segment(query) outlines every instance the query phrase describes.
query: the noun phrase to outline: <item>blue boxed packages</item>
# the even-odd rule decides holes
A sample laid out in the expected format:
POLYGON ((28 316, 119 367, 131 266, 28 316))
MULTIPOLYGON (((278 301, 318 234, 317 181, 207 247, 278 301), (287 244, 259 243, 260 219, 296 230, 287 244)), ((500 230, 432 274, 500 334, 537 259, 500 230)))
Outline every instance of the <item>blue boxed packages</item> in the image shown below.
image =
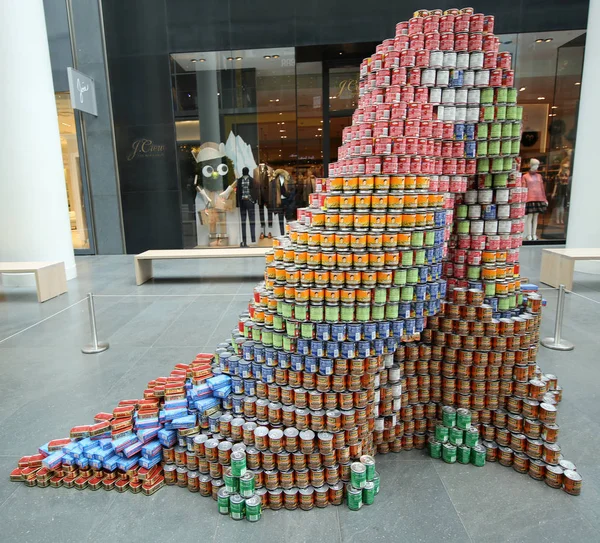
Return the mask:
POLYGON ((196 407, 198 411, 202 414, 211 409, 219 405, 219 400, 216 398, 205 398, 196 402, 196 407))
POLYGON ((155 428, 137 430, 136 434, 138 439, 144 443, 148 443, 156 437, 157 437, 160 429, 160 426, 155 428))
POLYGON ((136 442, 132 443, 132 444, 127 446, 123 451, 123 453, 127 458, 131 458, 133 456, 137 454, 141 451, 143 447, 143 443, 136 438, 136 442))
POLYGON ((127 458, 119 458, 117 462, 117 468, 125 472, 137 465, 139 460, 139 456, 133 456, 135 457, 127 458))
POLYGON ((89 460, 89 464, 92 468, 97 470, 101 469, 103 464, 102 461, 94 458, 93 458, 89 460))
POLYGON ((75 464, 75 460, 73 456, 71 454, 65 453, 62 460, 62 465, 65 465, 70 466, 75 464))
POLYGON ((94 452, 93 459, 103 461, 107 458, 113 454, 113 452, 112 448, 107 450, 100 448, 94 450, 94 452))
POLYGON ((223 388, 215 389, 213 392, 214 396, 218 398, 224 398, 228 396, 231 392, 231 387, 221 387, 223 388))
POLYGON ((62 451, 56 451, 42 460, 42 466, 49 469, 54 469, 62 464, 62 460, 65 455, 62 451))
POLYGON ((158 418, 150 418, 146 419, 138 419, 135 424, 136 430, 147 429, 160 428, 160 423, 158 418))
POLYGON ((187 414, 187 410, 188 409, 185 408, 181 409, 177 409, 169 410, 165 412, 165 422, 170 421, 177 418, 188 415, 187 414))
POLYGON ((151 442, 144 445, 141 450, 142 457, 144 457, 148 459, 153 457, 158 454, 162 451, 162 446, 160 441, 156 440, 151 442))
POLYGON ((140 458, 139 462, 139 466, 143 468, 149 469, 154 466, 161 462, 162 456, 162 452, 151 458, 143 458, 145 457, 140 458))
POLYGON ((213 390, 224 387, 230 386, 231 378, 226 375, 222 374, 210 378, 206 381, 211 390, 213 390))
POLYGON ((164 447, 169 448, 173 446, 177 441, 177 432, 172 430, 163 429, 158 432, 158 437, 159 441, 164 447))
POLYGON ((48 448, 48 443, 45 444, 38 448, 38 452, 44 456, 45 457, 49 456, 51 454, 48 448))
MULTIPOLYGON (((196 424, 196 415, 185 415, 187 416, 180 417, 172 421, 172 427, 178 429, 182 429, 193 428, 196 424)), ((187 409, 186 412, 187 414, 187 409)))
POLYGON ((96 447, 97 445, 92 439, 88 437, 78 441, 79 445, 83 451, 87 451, 88 449, 96 447))
POLYGON ((125 436, 121 437, 117 439, 112 442, 113 447, 116 452, 121 452, 127 447, 137 442, 138 440, 135 434, 132 433, 125 436))
POLYGON ((89 449, 84 453, 85 457, 89 460, 93 458, 96 452, 100 451, 100 449, 99 447, 95 447, 91 449, 89 449))
POLYGON ((170 400, 165 402, 164 405, 164 409, 166 410, 177 409, 186 408, 187 406, 187 401, 186 399, 182 399, 180 400, 170 400))
POLYGON ((98 445, 101 449, 111 451, 113 450, 112 441, 113 440, 109 438, 105 438, 101 440, 99 440, 98 445))
POLYGON ((65 453, 70 453, 74 450, 78 448, 79 448, 79 446, 78 442, 72 442, 68 444, 64 446, 63 446, 61 450, 65 453))
POLYGON ((71 456, 75 459, 79 458, 80 456, 84 454, 84 451, 80 448, 82 447, 77 446, 70 451, 71 456))
POLYGON ((112 455, 104 459, 103 464, 103 468, 106 470, 110 471, 114 471, 117 467, 118 462, 119 458, 120 457, 115 454, 112 455))
POLYGON ((89 467, 89 461, 86 457, 82 456, 80 456, 80 457, 76 459, 76 465, 83 469, 89 467))

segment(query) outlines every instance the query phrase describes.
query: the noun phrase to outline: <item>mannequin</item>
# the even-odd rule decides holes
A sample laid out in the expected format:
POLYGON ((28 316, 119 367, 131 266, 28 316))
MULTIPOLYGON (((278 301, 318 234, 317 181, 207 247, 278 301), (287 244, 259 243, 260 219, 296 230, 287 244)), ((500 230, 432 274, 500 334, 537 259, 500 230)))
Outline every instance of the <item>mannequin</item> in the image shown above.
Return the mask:
POLYGON ((545 212, 548 206, 548 202, 545 194, 543 177, 538 172, 540 161, 532 157, 530 161, 530 166, 529 170, 523 177, 528 189, 526 208, 525 227, 525 238, 529 241, 537 241, 537 227, 539 214, 545 212))
POLYGON ((241 247, 247 247, 246 238, 246 215, 248 215, 252 243, 255 243, 255 205, 258 198, 258 192, 255 180, 249 176, 249 169, 245 166, 242 171, 242 177, 236 181, 236 198, 237 204, 240 209, 242 236, 242 240, 241 247))
POLYGON ((269 180, 268 205, 272 212, 274 214, 278 215, 280 230, 280 235, 284 235, 284 210, 287 206, 286 200, 289 196, 288 190, 288 186, 290 175, 286 170, 278 169, 273 172, 273 177, 269 180))
POLYGON ((561 163, 560 167, 554 187, 551 197, 552 201, 556 197, 555 207, 556 215, 556 223, 559 225, 564 225, 564 218, 565 210, 569 202, 568 194, 571 177, 570 170, 570 160, 567 156, 561 163))
MULTIPOLYGON (((273 223, 273 214, 269 206, 269 182, 273 176, 273 169, 265 163, 260 163, 258 167, 254 169, 254 179, 258 187, 258 213, 262 231, 259 238, 263 240, 266 234, 267 220, 268 222, 268 227, 271 228, 273 223)), ((268 238, 272 237, 271 233, 268 233, 268 238)))
POLYGON ((200 225, 205 225, 205 216, 208 217, 208 211, 212 201, 203 186, 199 180, 198 174, 195 174, 194 181, 193 185, 196 192, 195 201, 195 205, 198 218, 200 225))

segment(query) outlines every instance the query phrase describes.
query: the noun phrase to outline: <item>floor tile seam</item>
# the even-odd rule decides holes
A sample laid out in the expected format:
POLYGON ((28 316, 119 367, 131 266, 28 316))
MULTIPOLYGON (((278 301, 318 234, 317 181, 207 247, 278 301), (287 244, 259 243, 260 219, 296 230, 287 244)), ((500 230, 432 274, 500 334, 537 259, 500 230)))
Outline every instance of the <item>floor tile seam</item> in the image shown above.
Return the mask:
POLYGON ((174 324, 193 303, 197 300, 197 296, 194 296, 188 303, 184 305, 181 309, 166 326, 163 331, 155 340, 150 346, 150 348, 154 347, 161 337, 163 337, 167 332, 174 324))
MULTIPOLYGON (((104 511, 101 516, 99 526, 101 526, 104 524, 103 522, 107 515, 112 505, 116 499, 116 494, 111 492, 110 494, 110 498, 106 506, 104 511)), ((97 531, 97 528, 94 527, 94 523, 92 521, 86 540, 90 542, 95 540, 92 538, 93 532, 97 531)))
POLYGON ((18 489, 21 485, 20 485, 13 483, 15 487, 5 499, 1 502, 0 503, 0 511, 5 506, 17 491, 18 489))
POLYGON ((342 535, 341 522, 339 514, 340 507, 335 507, 335 514, 337 521, 337 530, 339 541, 339 543, 342 543, 343 539, 342 535))
POLYGON ((215 332, 218 328, 229 310, 234 300, 233 298, 232 298, 228 305, 222 313, 221 317, 217 323, 214 327, 210 337, 208 339, 202 350, 203 351, 210 346, 211 342, 213 341, 213 337, 215 333, 215 332))
POLYGON ((446 485, 437 468, 437 463, 431 460, 435 472, 440 480, 441 483, 460 522, 468 537, 470 542, 473 543, 474 540, 466 526, 450 494, 446 485))
POLYGON ((116 386, 124 379, 129 375, 131 371, 135 369, 144 356, 150 351, 151 347, 150 346, 140 353, 138 357, 134 360, 132 366, 108 389, 106 393, 102 398, 103 401, 108 398, 109 395, 116 386))

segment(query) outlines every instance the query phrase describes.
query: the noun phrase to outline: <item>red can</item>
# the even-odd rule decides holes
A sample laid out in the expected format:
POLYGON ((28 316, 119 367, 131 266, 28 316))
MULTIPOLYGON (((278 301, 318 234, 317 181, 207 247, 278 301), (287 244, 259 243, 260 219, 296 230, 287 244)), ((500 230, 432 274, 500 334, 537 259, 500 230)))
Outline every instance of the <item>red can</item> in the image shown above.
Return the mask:
POLYGON ((389 137, 389 123, 386 121, 376 121, 373 126, 373 138, 385 137, 389 137))
POLYGON ((382 44, 382 52, 385 53, 390 52, 388 51, 393 51, 393 44, 394 40, 390 38, 383 40, 382 44))
POLYGON ((411 35, 418 33, 423 31, 423 18, 419 17, 414 17, 409 20, 408 27, 408 34, 411 35))
POLYGON ((408 48, 409 44, 409 39, 408 35, 404 34, 405 35, 397 35, 394 40, 394 50, 400 52, 408 48))
POLYGON ((364 138, 360 140, 359 154, 362 156, 369 156, 373 154, 373 139, 371 138, 364 138))
POLYGON ((434 121, 428 120, 421 120, 419 130, 419 134, 423 137, 432 138, 432 122, 434 121))
POLYGON ((500 52, 497 56, 497 67, 504 69, 511 69, 512 65, 512 57, 511 53, 507 52, 500 52))
POLYGON ((398 174, 405 174, 410 173, 410 157, 406 156, 401 156, 399 157, 398 158, 398 174))
POLYGON ((461 32, 469 32, 470 26, 470 18, 471 16, 467 14, 462 13, 457 15, 455 19, 454 26, 454 30, 456 33, 461 32))
POLYGON ((476 159, 466 159, 465 162, 465 174, 468 175, 475 175, 476 173, 477 167, 477 163, 476 159))
POLYGON ((490 70, 490 77, 489 86, 494 87, 499 87, 503 85, 503 73, 502 69, 497 68, 497 69, 490 70))
POLYGON ((419 156, 415 156, 411 158, 410 174, 411 173, 417 174, 421 173, 422 169, 422 158, 419 156))
POLYGON ((441 37, 439 32, 433 32, 425 34, 425 49, 430 51, 439 50, 441 37))
POLYGON ((440 50, 445 51, 452 51, 454 48, 454 33, 448 32, 444 32, 446 33, 441 33, 440 38, 440 50))
POLYGON ((391 78, 391 86, 405 86, 407 79, 407 72, 406 67, 398 67, 392 71, 391 78))
POLYGON ((439 24, 439 32, 454 32, 455 19, 454 15, 447 14, 440 17, 439 24))
POLYGON ((407 108, 407 104, 404 100, 391 105, 391 120, 400 120, 406 118, 407 108))
POLYGON ((409 137, 405 138, 405 154, 408 155, 413 155, 417 154, 417 138, 412 137, 409 137))
MULTIPOLYGON (((456 171, 458 175, 465 175, 466 167, 466 161, 464 158, 460 158, 458 159, 457 160, 457 167, 456 171)), ((465 185, 464 190, 460 191, 462 192, 466 191, 466 187, 465 185)))
POLYGON ((432 148, 431 156, 440 157, 441 157, 441 152, 442 140, 437 139, 433 139, 431 144, 432 148))
POLYGON ((417 141, 417 155, 423 156, 428 154, 428 139, 424 138, 418 138, 417 141))
POLYGON ((376 72, 376 83, 377 87, 388 87, 390 84, 391 79, 390 78, 390 70, 388 69, 382 69, 376 72))
POLYGON ((482 251, 485 249, 486 241, 486 236, 482 235, 474 235, 476 236, 471 236, 470 241, 470 248, 473 250, 477 250, 482 251))
POLYGON ((449 191, 453 193, 457 193, 461 192, 461 178, 457 176, 454 176, 450 178, 449 183, 449 191))
POLYGON ((484 16, 484 19, 483 32, 488 33, 493 33, 494 31, 494 24, 495 20, 494 16, 490 15, 491 16, 484 16))
POLYGON ((434 108, 433 104, 428 103, 425 103, 421 104, 421 118, 424 119, 429 120, 433 120, 434 114, 434 108))
POLYGON ((457 161, 456 159, 452 158, 444 158, 443 161, 443 174, 446 175, 456 175, 457 161))
POLYGON ((404 122, 401 120, 397 120, 395 121, 391 121, 388 125, 388 136, 395 138, 400 137, 404 135, 404 122))
POLYGON ((469 33, 469 39, 468 50, 472 52, 473 51, 483 51, 483 45, 484 39, 483 34, 479 33, 469 33))
POLYGON ((397 174, 398 170, 398 156, 385 156, 383 160, 382 171, 383 174, 397 174))
POLYGON ((427 138, 426 141, 426 150, 425 154, 428 156, 432 156, 435 154, 434 151, 435 140, 431 139, 432 138, 427 138))
MULTIPOLYGON (((433 170, 433 161, 431 158, 427 157, 422 157, 421 162, 421 172, 425 174, 431 174, 433 173, 432 168, 433 170)), ((428 189, 431 190, 431 187, 428 189)))
POLYGON ((420 127, 420 121, 411 120, 407 120, 404 124, 404 135, 408 137, 419 137, 420 127))
POLYGON ((478 50, 489 51, 497 51, 496 46, 496 37, 492 34, 487 34, 483 37, 482 42, 482 48, 478 50))
MULTIPOLYGON (((432 192, 439 192, 439 177, 434 175, 430 179, 429 190, 432 192)), ((432 161, 432 170, 434 169, 435 159, 431 159, 432 161)))
POLYGON ((401 94, 401 88, 398 84, 387 88, 385 94, 384 102, 391 104, 395 102, 399 102, 401 94))
POLYGON ((358 138, 360 139, 373 136, 372 129, 372 125, 367 123, 363 123, 358 126, 359 130, 358 131, 358 138))
POLYGON ((374 104, 369 106, 364 107, 364 122, 374 122, 376 119, 376 114, 377 108, 374 104))
POLYGON ((464 156, 465 150, 465 142, 463 141, 453 141, 452 144, 451 156, 455 158, 461 158, 464 156))
MULTIPOLYGON (((371 91, 371 103, 373 104, 384 103, 385 99, 385 90, 387 89, 380 88, 376 88, 371 91)), ((387 70, 383 70, 379 72, 378 73, 378 74, 384 72, 384 73, 389 71, 387 70)))
POLYGON ((427 33, 435 32, 438 30, 439 26, 440 17, 436 15, 429 15, 424 17, 424 21, 423 28, 424 32, 427 33))
POLYGON ((414 102, 425 104, 428 102, 428 98, 429 94, 428 89, 427 87, 419 87, 415 89, 414 102))
POLYGON ((464 278, 466 275, 466 265, 464 264, 456 264, 456 262, 453 266, 453 276, 456 278, 464 278))
POLYGON ((391 154, 392 148, 392 139, 389 137, 382 137, 376 139, 374 145, 374 155, 387 155, 391 154))
POLYGON ((470 32, 484 32, 484 15, 480 13, 471 15, 470 21, 470 32))
POLYGON ((420 85, 421 79, 421 69, 419 68, 413 68, 409 70, 408 79, 408 84, 416 87, 420 85))
POLYGON ((418 33, 410 36, 410 49, 417 51, 425 48, 425 34, 423 33, 418 33))
POLYGON ((383 67, 389 69, 393 69, 399 66, 400 59, 400 55, 399 51, 390 51, 385 54, 383 67))
POLYGON ((400 66, 407 67, 413 67, 415 64, 415 51, 410 49, 405 49, 401 51, 400 62, 400 66))
POLYGON ((484 55, 484 59, 483 66, 484 69, 494 69, 497 67, 498 61, 498 57, 495 52, 491 51, 486 51, 484 55))
POLYGON ((421 118, 421 106, 423 105, 415 102, 412 102, 408 104, 407 117, 409 119, 413 119, 420 120, 421 118))
POLYGON ((504 70, 502 74, 502 86, 507 87, 513 87, 514 85, 514 70, 504 70))
POLYGON ((446 139, 450 140, 453 139, 454 131, 454 123, 452 122, 443 122, 442 139, 446 139))
POLYGON ((391 114, 391 108, 390 104, 383 103, 375 105, 376 109, 375 116, 375 121, 389 121, 391 114))
POLYGON ((395 155, 401 155, 405 154, 406 150, 406 141, 404 137, 394 137, 393 142, 392 153, 395 155))
POLYGON ((378 156, 374 156, 365 158, 365 175, 372 175, 381 173, 381 158, 378 156))
POLYGON ((409 26, 407 21, 403 21, 396 24, 395 33, 396 37, 409 34, 408 33, 408 26, 409 26))
POLYGON ((441 144, 441 156, 444 158, 451 158, 452 156, 452 146, 453 142, 450 140, 443 140, 441 144))
POLYGON ((423 49, 416 51, 415 62, 415 66, 420 67, 428 67, 429 65, 429 59, 430 55, 429 50, 423 49))
POLYGON ((382 69, 383 65, 383 53, 379 52, 375 52, 371 57, 370 67, 372 73, 379 70, 382 69))
POLYGON ((467 51, 469 42, 469 34, 465 32, 461 33, 455 34, 454 51, 467 51))
POLYGON ((401 102, 414 102, 415 91, 414 87, 406 86, 402 88, 401 93, 401 102))
POLYGON ((444 123, 438 120, 434 120, 431 122, 432 126, 432 137, 435 138, 441 138, 443 137, 443 133, 444 123))
POLYGON ((449 186, 450 180, 449 176, 445 175, 443 175, 439 177, 438 190, 441 192, 448 192, 449 190, 449 186))

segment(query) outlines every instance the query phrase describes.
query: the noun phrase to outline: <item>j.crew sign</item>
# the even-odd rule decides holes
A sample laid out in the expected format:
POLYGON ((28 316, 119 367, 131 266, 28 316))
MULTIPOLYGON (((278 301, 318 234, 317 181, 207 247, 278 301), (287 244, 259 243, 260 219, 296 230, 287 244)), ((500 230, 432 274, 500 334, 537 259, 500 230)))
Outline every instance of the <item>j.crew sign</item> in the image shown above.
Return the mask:
POLYGON ((165 145, 155 144, 152 140, 145 138, 134 140, 131 146, 131 149, 127 157, 128 162, 138 158, 143 158, 160 157, 164 156, 166 147, 165 145))

